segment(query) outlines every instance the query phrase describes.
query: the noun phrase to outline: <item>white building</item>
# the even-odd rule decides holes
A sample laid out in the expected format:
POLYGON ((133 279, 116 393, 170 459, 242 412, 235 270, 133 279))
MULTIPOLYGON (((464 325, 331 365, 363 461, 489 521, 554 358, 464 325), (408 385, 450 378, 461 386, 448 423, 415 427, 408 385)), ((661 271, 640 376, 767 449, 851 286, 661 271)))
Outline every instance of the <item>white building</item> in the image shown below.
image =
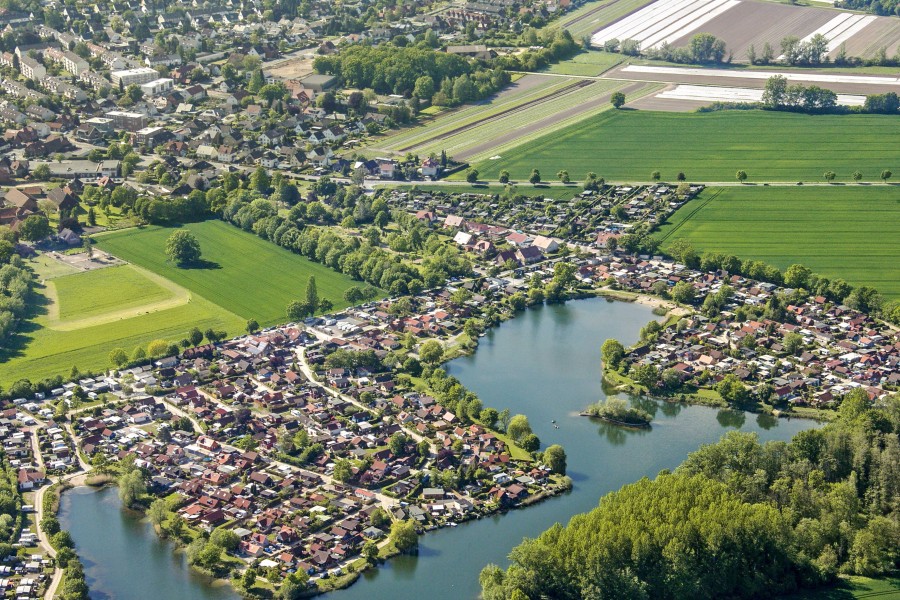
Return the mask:
POLYGON ((145 95, 150 96, 155 96, 160 95, 172 90, 174 87, 174 80, 169 78, 160 78, 149 82, 145 83, 140 86, 145 95))
POLYGON ((111 80, 114 85, 120 85, 127 86, 135 84, 139 85, 159 79, 159 72, 154 69, 147 67, 137 67, 139 68, 129 69, 118 71, 112 71, 110 74, 111 80))

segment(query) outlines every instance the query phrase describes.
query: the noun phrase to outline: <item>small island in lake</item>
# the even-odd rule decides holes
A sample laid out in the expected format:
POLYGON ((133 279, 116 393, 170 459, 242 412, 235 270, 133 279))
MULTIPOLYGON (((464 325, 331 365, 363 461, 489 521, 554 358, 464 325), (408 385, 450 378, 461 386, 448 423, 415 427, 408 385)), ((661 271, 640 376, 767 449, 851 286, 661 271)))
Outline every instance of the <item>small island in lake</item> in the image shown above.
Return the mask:
POLYGON ((599 402, 588 407, 581 415, 585 416, 599 418, 610 423, 630 427, 634 427, 649 428, 652 416, 644 410, 628 406, 626 401, 616 398, 610 398, 603 402, 599 402))

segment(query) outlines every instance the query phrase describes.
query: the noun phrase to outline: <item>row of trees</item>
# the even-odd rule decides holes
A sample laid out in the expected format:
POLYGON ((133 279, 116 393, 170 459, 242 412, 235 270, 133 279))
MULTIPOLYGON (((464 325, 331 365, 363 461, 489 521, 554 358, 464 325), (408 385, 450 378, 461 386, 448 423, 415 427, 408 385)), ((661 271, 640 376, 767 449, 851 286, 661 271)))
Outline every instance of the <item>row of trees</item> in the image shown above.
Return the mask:
POLYGON ((6 253, 6 262, 0 269, 0 347, 7 347, 10 340, 26 317, 34 279, 33 274, 26 268, 17 254, 12 254, 12 246, 8 241, 0 240, 0 252, 6 253))
POLYGON ((567 526, 556 525, 537 538, 523 541, 510 555, 512 565, 505 571, 491 564, 484 569, 480 578, 485 600, 550 597, 559 599, 645 597, 661 598, 712 597, 747 598, 776 595, 832 582, 839 573, 873 576, 894 571, 900 558, 900 504, 900 473, 895 466, 900 463, 900 398, 891 398, 880 408, 871 408, 864 390, 845 398, 837 422, 797 434, 790 443, 776 442, 760 443, 755 434, 729 432, 721 441, 693 452, 674 474, 663 471, 655 481, 644 479, 602 498, 598 509, 573 518, 567 526))

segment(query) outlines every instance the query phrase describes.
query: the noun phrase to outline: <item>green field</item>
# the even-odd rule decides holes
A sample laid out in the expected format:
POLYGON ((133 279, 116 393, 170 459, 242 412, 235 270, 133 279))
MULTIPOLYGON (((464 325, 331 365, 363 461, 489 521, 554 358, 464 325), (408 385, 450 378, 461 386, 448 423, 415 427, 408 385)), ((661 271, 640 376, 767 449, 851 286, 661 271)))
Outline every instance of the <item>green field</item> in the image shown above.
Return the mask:
POLYGON ((624 55, 599 51, 583 51, 568 60, 550 65, 542 72, 562 75, 583 76, 597 76, 624 61, 624 55))
MULTIPOLYGON (((83 371, 104 369, 108 367, 107 355, 112 348, 121 347, 129 351, 154 339, 182 340, 190 328, 195 326, 204 331, 209 328, 225 330, 232 334, 241 333, 245 324, 244 320, 195 295, 187 305, 104 324, 68 331, 52 330, 47 321, 47 299, 42 295, 39 310, 42 314, 34 321, 29 323, 12 339, 11 349, 3 354, 4 361, 0 366, 0 385, 6 387, 15 380, 27 378, 33 381, 59 374, 67 376, 74 365, 83 371)), ((107 289, 95 291, 99 294, 111 292, 107 289)))
POLYGON ((5 386, 20 378, 35 380, 59 374, 66 376, 75 365, 83 371, 107 369, 109 351, 118 346, 130 351, 157 338, 178 343, 191 328, 226 330, 231 336, 243 332, 247 319, 256 318, 262 326, 284 322, 287 302, 302 298, 309 275, 316 275, 319 296, 330 298, 338 309, 347 305, 342 293, 351 286, 363 284, 218 220, 186 225, 198 238, 209 268, 179 269, 165 262, 164 244, 172 229, 153 227, 140 230, 126 230, 95 236, 98 246, 134 264, 73 274, 74 269, 43 255, 30 262, 41 282, 33 315, 0 356, 0 385, 5 386))
POLYGON ((727 111, 712 113, 671 113, 622 110, 606 111, 509 149, 496 160, 484 160, 476 165, 484 179, 495 179, 501 170, 508 170, 513 178, 527 178, 533 168, 538 168, 547 178, 563 168, 579 179, 590 170, 613 181, 648 181, 653 171, 660 170, 663 180, 674 180, 678 172, 683 171, 690 181, 710 182, 733 181, 737 170, 746 170, 750 181, 822 181, 824 171, 835 171, 838 181, 850 181, 852 172, 860 170, 866 181, 878 181, 884 168, 900 174, 900 120, 890 116, 864 115, 809 115, 755 111, 727 111))
POLYGON ((59 319, 63 321, 93 317, 113 311, 152 305, 172 297, 174 293, 146 277, 130 265, 124 265, 55 278, 49 285, 55 286, 59 302, 59 319))
POLYGON ((583 36, 592 34, 612 22, 650 3, 653 0, 605 0, 597 2, 590 2, 557 20, 552 21, 546 28, 554 28, 567 29, 576 41, 580 41, 583 36))
POLYGON ((688 239, 698 252, 706 251, 725 252, 746 259, 758 259, 783 269, 794 263, 806 265, 815 272, 831 278, 842 278, 852 284, 873 286, 890 298, 900 298, 900 246, 897 232, 900 225, 900 188, 878 184, 870 186, 842 185, 822 187, 769 187, 753 186, 710 189, 675 213, 657 234, 665 245, 677 239, 688 239))
POLYGON ((880 600, 900 599, 900 578, 894 577, 885 577, 876 579, 858 576, 850 576, 842 579, 841 583, 831 588, 824 588, 788 596, 780 596, 780 600, 847 600, 867 598, 876 598, 880 600))
POLYGON ((160 227, 149 227, 138 231, 130 230, 97 237, 97 246, 120 258, 152 271, 235 314, 245 319, 255 318, 262 326, 285 321, 285 308, 290 301, 302 298, 309 275, 315 275, 320 298, 329 298, 337 309, 348 306, 342 295, 345 290, 361 283, 326 267, 290 252, 222 221, 211 220, 184 226, 199 239, 204 259, 212 264, 206 268, 181 269, 167 262, 164 252, 165 241, 174 230, 160 227))

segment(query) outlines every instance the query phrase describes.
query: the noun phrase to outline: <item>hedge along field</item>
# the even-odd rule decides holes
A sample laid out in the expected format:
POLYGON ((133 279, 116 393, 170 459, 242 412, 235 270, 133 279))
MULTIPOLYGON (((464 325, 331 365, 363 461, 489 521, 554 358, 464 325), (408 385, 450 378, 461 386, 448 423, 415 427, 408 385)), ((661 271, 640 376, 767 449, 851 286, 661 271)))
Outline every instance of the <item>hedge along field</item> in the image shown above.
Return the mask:
POLYGON ((867 181, 879 181, 881 172, 887 168, 900 176, 900 120, 895 117, 874 115, 814 115, 761 111, 725 111, 710 113, 676 113, 621 110, 604 112, 501 153, 501 159, 483 161, 476 165, 483 179, 496 179, 501 170, 508 170, 514 179, 527 179, 533 168, 539 169, 544 179, 552 179, 559 170, 568 170, 574 179, 581 179, 589 170, 612 181, 649 181, 652 171, 660 171, 663 180, 675 180, 677 172, 685 172, 689 181, 704 182, 734 181, 737 170, 746 170, 749 181, 822 181, 824 171, 835 171, 838 181, 850 181, 852 172, 859 170, 867 181))
POLYGON ((888 298, 900 298, 900 245, 897 240, 900 223, 900 188, 878 184, 870 186, 842 185, 823 187, 729 187, 718 190, 709 189, 676 212, 656 235, 663 240, 663 247, 677 239, 689 240, 698 252, 709 251, 733 254, 743 259, 758 259, 783 269, 792 264, 802 264, 831 279, 842 278, 851 284, 873 286, 888 298))
POLYGON ((166 241, 174 229, 157 227, 117 232, 96 237, 98 247, 122 259, 154 272, 244 319, 255 319, 263 326, 286 322, 286 306, 291 300, 303 300, 309 275, 315 275, 319 297, 331 299, 336 309, 348 306, 342 295, 349 287, 366 285, 221 221, 211 220, 183 226, 196 236, 201 247, 203 260, 213 264, 205 268, 179 268, 167 261, 164 250, 166 241))

